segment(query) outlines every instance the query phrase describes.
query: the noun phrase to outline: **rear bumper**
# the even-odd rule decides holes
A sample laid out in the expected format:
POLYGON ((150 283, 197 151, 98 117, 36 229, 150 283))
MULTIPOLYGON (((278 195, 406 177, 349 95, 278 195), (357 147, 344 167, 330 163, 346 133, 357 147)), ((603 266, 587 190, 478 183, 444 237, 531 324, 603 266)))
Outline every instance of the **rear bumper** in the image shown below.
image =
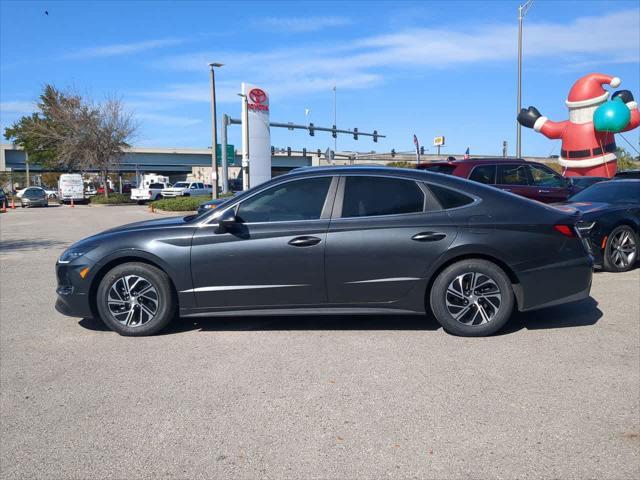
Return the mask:
POLYGON ((590 255, 579 258, 567 260, 546 265, 517 273, 520 283, 513 286, 519 310, 524 311, 537 309, 577 301, 589 297, 592 282, 593 268, 593 259, 590 255))

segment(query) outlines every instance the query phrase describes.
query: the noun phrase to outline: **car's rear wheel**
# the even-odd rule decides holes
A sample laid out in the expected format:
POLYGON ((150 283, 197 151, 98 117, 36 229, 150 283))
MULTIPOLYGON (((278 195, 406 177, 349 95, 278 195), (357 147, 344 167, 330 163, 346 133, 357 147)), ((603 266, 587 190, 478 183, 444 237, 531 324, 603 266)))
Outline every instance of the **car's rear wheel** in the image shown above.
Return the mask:
POLYGON ((447 332, 461 336, 488 336, 500 330, 510 318, 514 307, 514 297, 511 283, 505 272, 494 263, 480 259, 469 259, 454 263, 441 272, 434 282, 430 294, 431 309, 436 318, 447 332))
POLYGON ((168 276, 158 268, 144 263, 125 263, 115 267, 106 274, 101 281, 97 291, 96 304, 100 317, 108 327, 124 336, 142 336, 155 334, 164 328, 175 316, 176 304, 168 276))
POLYGON ((604 266, 607 271, 614 272, 622 272, 627 271, 633 268, 638 258, 638 236, 632 228, 626 225, 622 225, 615 228, 609 235, 605 244, 604 257, 604 266))

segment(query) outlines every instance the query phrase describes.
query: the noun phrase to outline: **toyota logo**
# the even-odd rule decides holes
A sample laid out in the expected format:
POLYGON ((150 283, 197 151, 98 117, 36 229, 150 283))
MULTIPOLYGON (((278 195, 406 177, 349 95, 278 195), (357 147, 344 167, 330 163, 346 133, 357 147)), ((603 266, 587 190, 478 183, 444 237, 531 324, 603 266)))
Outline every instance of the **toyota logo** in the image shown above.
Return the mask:
POLYGON ((266 94, 263 90, 258 88, 254 88, 249 92, 249 96, 251 100, 255 103, 259 104, 263 104, 267 99, 267 95, 266 94))

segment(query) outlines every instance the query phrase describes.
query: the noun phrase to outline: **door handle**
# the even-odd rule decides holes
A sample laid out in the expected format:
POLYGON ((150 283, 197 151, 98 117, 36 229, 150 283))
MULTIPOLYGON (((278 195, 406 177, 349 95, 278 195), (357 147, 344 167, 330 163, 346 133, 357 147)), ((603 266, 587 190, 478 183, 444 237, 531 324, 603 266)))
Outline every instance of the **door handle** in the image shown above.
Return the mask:
POLYGON ((321 239, 316 237, 310 236, 303 236, 294 238, 288 242, 289 245, 298 247, 311 246, 315 245, 321 242, 321 239))
POLYGON ((421 232, 411 237, 412 240, 424 242, 438 241, 443 239, 447 236, 445 234, 436 232, 421 232))

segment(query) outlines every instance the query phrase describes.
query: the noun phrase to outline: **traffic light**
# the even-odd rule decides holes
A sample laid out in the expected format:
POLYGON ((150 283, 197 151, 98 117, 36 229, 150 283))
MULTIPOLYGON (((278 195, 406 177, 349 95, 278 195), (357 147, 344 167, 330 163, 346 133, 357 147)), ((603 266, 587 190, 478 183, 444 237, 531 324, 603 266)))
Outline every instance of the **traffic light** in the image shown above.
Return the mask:
POLYGON ((273 146, 271 146, 271 155, 274 156, 275 154, 275 147, 273 146))
POLYGON ((374 130, 373 133, 373 141, 377 143, 378 139, 378 134, 377 130, 374 130))
POLYGON ((358 129, 357 127, 353 129, 353 136, 354 140, 358 140, 358 129))
POLYGON ((315 134, 314 125, 315 124, 311 123, 309 125, 308 131, 309 129, 309 134, 310 136, 314 136, 315 134))
POLYGON ((425 150, 424 146, 421 146, 420 149, 420 154, 423 155, 424 155, 425 151, 425 150))
POLYGON ((394 157, 395 157, 396 153, 395 149, 392 149, 391 152, 391 156, 394 157))
POLYGON ((290 156, 291 156, 291 147, 287 147, 287 155, 290 156))
POLYGON ((317 156, 320 157, 322 153, 321 150, 322 149, 317 149, 317 156))
POLYGON ((303 148, 302 153, 303 157, 306 157, 307 155, 307 149, 305 148, 303 148))
POLYGON ((333 138, 337 138, 337 128, 335 124, 332 127, 332 136, 333 138))

